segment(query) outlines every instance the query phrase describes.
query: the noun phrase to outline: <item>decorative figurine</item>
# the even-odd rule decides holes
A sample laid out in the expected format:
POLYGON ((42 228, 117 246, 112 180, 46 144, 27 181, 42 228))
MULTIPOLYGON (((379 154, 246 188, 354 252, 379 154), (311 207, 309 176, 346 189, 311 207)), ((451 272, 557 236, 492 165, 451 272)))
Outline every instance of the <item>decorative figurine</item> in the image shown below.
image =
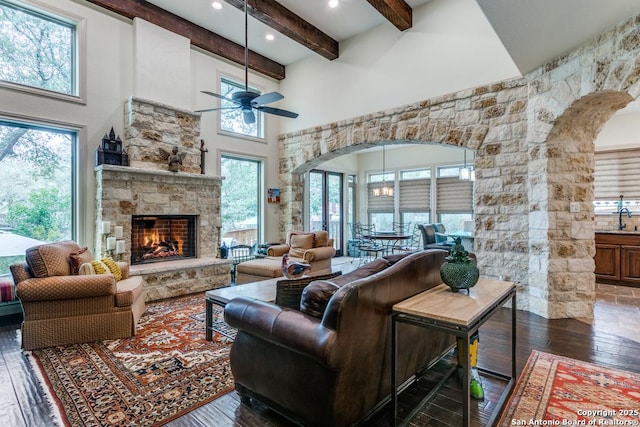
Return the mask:
POLYGON ((102 144, 97 147, 95 158, 95 162, 96 166, 103 164, 125 166, 129 166, 128 154, 123 149, 123 145, 120 137, 115 134, 113 127, 112 127, 109 133, 104 135, 102 139, 102 144))
POLYGON ((205 144, 204 140, 201 139, 201 144, 200 148, 201 156, 201 162, 200 166, 201 170, 201 174, 205 174, 205 153, 209 151, 208 150, 205 146, 205 144))
POLYGON ((166 160, 168 165, 171 172, 176 172, 180 171, 180 166, 182 166, 182 161, 184 154, 178 154, 178 147, 173 147, 170 154, 161 148, 159 149, 161 157, 166 160))
POLYGON ((294 279, 299 278, 306 272, 311 269, 311 265, 309 264, 295 261, 290 263, 288 254, 284 254, 282 258, 281 271, 286 278, 290 279, 294 279))

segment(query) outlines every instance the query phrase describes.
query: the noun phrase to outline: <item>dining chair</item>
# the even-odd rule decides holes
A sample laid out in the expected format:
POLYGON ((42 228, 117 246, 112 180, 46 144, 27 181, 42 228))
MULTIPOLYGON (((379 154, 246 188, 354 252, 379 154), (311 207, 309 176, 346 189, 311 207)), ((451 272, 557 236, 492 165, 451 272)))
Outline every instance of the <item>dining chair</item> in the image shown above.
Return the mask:
POLYGON ((385 247, 373 238, 371 237, 375 235, 375 225, 368 225, 357 223, 354 226, 354 235, 357 242, 357 248, 359 252, 359 266, 376 258, 385 251, 385 247))
POLYGON ((411 234, 411 239, 408 241, 401 241, 396 243, 392 248, 392 252, 401 252, 416 251, 422 249, 421 244, 421 232, 418 224, 414 224, 412 233, 411 234))

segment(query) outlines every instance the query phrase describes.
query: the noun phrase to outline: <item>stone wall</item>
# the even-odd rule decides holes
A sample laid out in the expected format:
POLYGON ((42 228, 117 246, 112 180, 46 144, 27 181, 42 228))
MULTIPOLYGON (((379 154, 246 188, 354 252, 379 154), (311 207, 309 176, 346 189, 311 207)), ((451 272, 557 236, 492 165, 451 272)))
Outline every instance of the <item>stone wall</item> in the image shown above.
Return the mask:
POLYGON ((595 295, 593 187, 594 149, 593 143, 600 129, 613 113, 640 95, 640 16, 627 20, 583 47, 520 78, 466 90, 405 106, 280 136, 281 162, 281 233, 302 227, 302 193, 301 174, 330 159, 376 145, 409 143, 446 144, 476 149, 475 218, 475 248, 481 273, 490 276, 501 276, 518 282, 518 307, 549 318, 573 317, 592 318, 595 295))
POLYGON ((200 115, 189 111, 177 109, 173 107, 140 98, 130 97, 125 104, 125 130, 124 134, 126 150, 129 156, 130 166, 145 169, 168 170, 168 164, 167 157, 174 147, 178 147, 179 153, 183 158, 180 171, 195 174, 201 173, 200 128, 200 115))

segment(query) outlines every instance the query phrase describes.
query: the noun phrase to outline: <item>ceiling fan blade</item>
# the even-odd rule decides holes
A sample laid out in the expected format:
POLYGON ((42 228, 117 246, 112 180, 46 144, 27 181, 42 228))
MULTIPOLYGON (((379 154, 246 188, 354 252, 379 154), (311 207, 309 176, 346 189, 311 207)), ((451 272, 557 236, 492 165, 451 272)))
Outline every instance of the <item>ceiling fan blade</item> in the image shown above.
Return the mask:
POLYGON ((264 106, 259 106, 261 107, 256 107, 257 110, 267 113, 281 116, 291 118, 297 118, 299 114, 294 112, 289 111, 277 108, 270 107, 264 106))
POLYGON ((260 106, 274 102, 280 100, 284 98, 284 96, 277 92, 269 92, 271 93, 264 94, 253 99, 251 102, 254 107, 260 106))
POLYGON ((224 100, 231 101, 233 100, 229 98, 213 92, 207 91, 201 91, 202 93, 219 98, 224 100))
POLYGON ((193 111, 196 112, 200 112, 198 113, 206 112, 231 109, 236 109, 240 108, 239 104, 238 106, 226 107, 219 107, 207 109, 197 110, 193 111))
POLYGON ((255 115, 252 110, 243 110, 243 118, 245 123, 247 124, 251 124, 255 123, 256 120, 255 115))

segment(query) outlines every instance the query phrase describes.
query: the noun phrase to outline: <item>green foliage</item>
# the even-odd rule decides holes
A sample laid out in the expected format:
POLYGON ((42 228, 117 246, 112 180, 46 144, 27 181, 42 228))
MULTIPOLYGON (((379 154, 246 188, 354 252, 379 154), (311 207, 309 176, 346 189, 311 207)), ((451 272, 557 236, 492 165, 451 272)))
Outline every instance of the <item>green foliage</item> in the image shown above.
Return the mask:
POLYGON ((255 161, 222 157, 221 162, 221 174, 226 178, 222 181, 221 194, 221 206, 223 229, 226 231, 239 228, 238 223, 257 216, 259 199, 258 186, 259 163, 255 161))
POLYGON ((51 187, 33 190, 30 194, 26 203, 19 202, 10 206, 7 215, 7 222, 13 229, 15 234, 46 241, 57 241, 71 236, 71 223, 70 219, 71 199, 69 195, 60 195, 57 187, 51 187))
POLYGON ((4 3, 0 3, 0 79, 13 82, 37 87, 67 94, 73 94, 72 80, 73 58, 72 52, 74 32, 73 25, 34 13, 32 11, 4 3))
POLYGON ((461 238, 457 237, 454 241, 455 242, 450 251, 446 259, 449 262, 466 264, 472 262, 468 255, 470 254, 466 250, 461 242, 461 238))
POLYGON ((18 256, 0 257, 0 275, 10 273, 10 265, 25 261, 25 257, 23 254, 22 256, 18 256))

